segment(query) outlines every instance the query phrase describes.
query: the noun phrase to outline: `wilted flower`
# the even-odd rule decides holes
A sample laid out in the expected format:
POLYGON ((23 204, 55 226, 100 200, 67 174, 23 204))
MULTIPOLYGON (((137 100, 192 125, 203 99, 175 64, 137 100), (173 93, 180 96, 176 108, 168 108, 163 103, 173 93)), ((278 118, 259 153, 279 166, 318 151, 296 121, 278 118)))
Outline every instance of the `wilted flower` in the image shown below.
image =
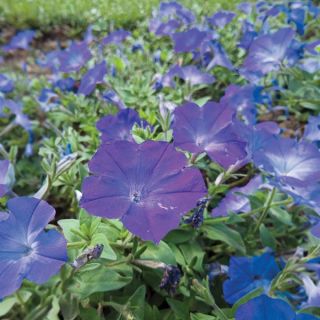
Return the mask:
POLYGON ((203 107, 199 107, 194 103, 188 102, 183 105, 175 109, 174 113, 175 119, 173 126, 174 144, 181 149, 194 153, 206 152, 212 160, 217 162, 226 169, 246 156, 245 148, 245 144, 236 133, 234 126, 234 119, 235 111, 225 105, 212 102, 207 102, 203 107))
POLYGON ((133 142, 117 141, 110 144, 103 144, 89 163, 89 168, 93 175, 85 179, 82 188, 83 197, 80 203, 89 213, 107 218, 120 218, 129 231, 139 236, 144 240, 151 240, 157 243, 171 230, 178 226, 181 216, 193 208, 199 199, 206 194, 206 189, 200 172, 193 168, 186 168, 186 159, 184 155, 176 151, 172 144, 164 142, 147 141, 139 145, 133 142))
POLYGON ((88 95, 92 93, 92 92, 95 88, 97 84, 102 82, 104 77, 107 72, 106 62, 104 61, 99 64, 96 65, 85 74, 82 79, 78 91, 79 94, 88 95))
POLYGON ((166 265, 163 275, 160 285, 160 289, 162 289, 166 290, 168 294, 172 295, 175 294, 177 288, 179 284, 181 276, 181 272, 179 268, 173 265, 166 265))
POLYGON ((33 198, 25 197, 10 199, 7 204, 9 214, 7 219, 0 221, 0 237, 1 241, 0 256, 0 278, 1 282, 0 293, 1 298, 11 294, 19 288, 24 278, 37 283, 42 284, 47 281, 50 277, 56 274, 67 259, 66 242, 64 238, 60 233, 53 229, 46 232, 44 229, 50 220, 52 220, 55 214, 54 209, 44 201, 33 198))
POLYGON ((260 256, 250 257, 231 257, 228 274, 229 279, 224 282, 223 287, 224 298, 228 303, 232 304, 234 303, 247 294, 257 288, 262 288, 267 290, 275 276, 279 273, 280 270, 272 253, 266 252, 260 256))
POLYGON ((104 247, 104 245, 102 244, 97 244, 92 248, 88 248, 82 252, 80 256, 76 258, 72 264, 71 264, 73 268, 78 269, 80 268, 89 262, 100 257, 103 251, 104 247))

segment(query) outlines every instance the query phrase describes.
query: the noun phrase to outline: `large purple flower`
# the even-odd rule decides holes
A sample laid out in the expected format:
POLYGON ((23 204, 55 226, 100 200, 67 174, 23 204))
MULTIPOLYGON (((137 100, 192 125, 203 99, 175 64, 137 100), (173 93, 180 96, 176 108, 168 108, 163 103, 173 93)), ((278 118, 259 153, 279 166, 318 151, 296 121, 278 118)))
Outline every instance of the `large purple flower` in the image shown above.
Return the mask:
POLYGON ((206 32, 201 31, 196 28, 193 28, 187 31, 172 34, 172 38, 174 42, 174 49, 176 53, 191 52, 199 48, 203 40, 206 38, 207 34, 206 32))
POLYGON ((0 74, 0 92, 6 93, 11 92, 14 88, 14 84, 12 80, 3 74, 0 74))
POLYGON ((174 110, 175 120, 173 126, 174 141, 175 146, 193 153, 207 152, 210 158, 218 163, 226 169, 231 165, 242 159, 246 156, 245 147, 245 143, 240 139, 236 133, 234 119, 235 111, 226 105, 213 102, 209 102, 200 108, 194 103, 188 102, 174 110))
POLYGON ((107 72, 106 62, 104 61, 96 65, 85 74, 82 79, 80 85, 78 92, 79 93, 84 95, 88 95, 92 93, 92 92, 95 88, 97 84, 97 83, 102 82, 104 77, 107 72))
POLYGON ((131 35, 132 34, 128 31, 120 29, 121 30, 117 30, 109 34, 109 35, 102 39, 102 40, 101 44, 104 45, 114 44, 118 44, 122 43, 125 39, 131 35))
POLYGON ((103 143, 109 143, 115 141, 121 140, 130 141, 134 141, 131 132, 133 125, 136 123, 145 125, 147 123, 141 120, 138 114, 135 110, 129 108, 120 111, 115 115, 109 115, 102 118, 97 122, 97 126, 98 130, 102 133, 101 139, 103 143))
POLYGON ((184 155, 176 151, 172 144, 164 142, 147 141, 139 145, 135 143, 126 141, 118 141, 111 144, 103 144, 89 163, 90 170, 94 175, 85 179, 82 188, 83 196, 81 200, 81 206, 91 214, 108 218, 120 218, 128 230, 146 240, 151 240, 157 243, 171 230, 178 226, 181 216, 196 206, 197 201, 206 194, 206 189, 200 172, 196 169, 186 167, 186 159, 184 155))
POLYGON ((255 39, 250 47, 249 53, 244 62, 243 67, 246 72, 261 72, 262 74, 266 74, 272 71, 278 70, 284 61, 286 57, 291 43, 295 34, 293 30, 289 28, 283 28, 274 33, 262 35, 255 39))
POLYGON ((228 11, 217 11, 212 17, 208 18, 209 23, 218 28, 222 29, 234 19, 236 15, 235 13, 228 11))
POLYGON ((260 256, 248 257, 231 257, 229 269, 228 273, 229 279, 223 283, 223 291, 225 300, 231 305, 247 294, 257 288, 261 288, 268 289, 274 277, 278 274, 280 270, 276 262, 273 253, 267 252, 260 256))
POLYGON ((50 277, 56 274, 67 259, 66 241, 60 233, 53 229, 46 232, 44 230, 49 221, 53 219, 55 212, 54 208, 49 205, 44 201, 38 199, 27 197, 21 197, 9 200, 7 205, 9 212, 7 219, 0 221, 0 238, 1 242, 0 253, 0 280, 1 284, 0 291, 0 298, 10 295, 20 287, 23 279, 25 278, 38 284, 42 284, 47 281, 50 277))
POLYGON ((254 163, 274 178, 270 180, 281 185, 289 185, 292 187, 306 187, 316 183, 320 180, 320 173, 319 169, 320 165, 320 153, 315 145, 305 142, 298 142, 295 140, 273 136, 260 152, 257 152, 253 157, 254 163))
POLYGON ((73 43, 70 47, 70 48, 65 51, 61 52, 59 56, 60 64, 60 71, 65 72, 79 71, 84 65, 91 57, 91 53, 86 42, 82 42, 80 43, 73 43))
POLYGON ((0 197, 3 197, 9 190, 9 185, 8 187, 9 181, 8 180, 9 175, 10 163, 8 160, 0 160, 0 197))

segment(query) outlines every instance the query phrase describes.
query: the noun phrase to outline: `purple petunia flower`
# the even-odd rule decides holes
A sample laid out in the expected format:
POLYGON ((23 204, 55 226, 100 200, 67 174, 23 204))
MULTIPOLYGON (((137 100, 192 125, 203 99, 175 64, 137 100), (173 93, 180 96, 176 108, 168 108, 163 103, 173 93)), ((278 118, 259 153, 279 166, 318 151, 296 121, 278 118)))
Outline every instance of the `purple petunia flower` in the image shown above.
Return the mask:
POLYGON ((130 36, 131 34, 131 32, 120 29, 121 30, 117 30, 109 34, 109 35, 102 39, 101 44, 104 46, 111 44, 115 44, 117 45, 121 43, 126 40, 126 38, 130 36))
POLYGON ((106 62, 104 61, 96 65, 85 74, 82 79, 78 91, 79 94, 82 94, 86 96, 92 93, 92 92, 95 88, 97 84, 102 82, 104 77, 107 72, 106 62))
POLYGON ((88 45, 85 41, 80 43, 73 43, 67 50, 62 52, 59 56, 60 64, 60 71, 67 73, 70 72, 75 71, 79 71, 84 65, 91 57, 92 56, 90 50, 88 49, 88 45))
POLYGON ((22 282, 25 278, 38 284, 42 284, 58 272, 61 267, 67 260, 66 242, 63 236, 57 231, 52 229, 46 232, 44 230, 49 221, 53 219, 55 214, 55 209, 44 201, 35 198, 25 197, 10 199, 7 204, 9 214, 7 219, 0 221, 0 237, 1 241, 0 256, 0 279, 1 283, 0 292, 0 298, 10 295, 20 287, 22 282))
POLYGON ((14 88, 14 84, 12 80, 3 74, 0 74, 0 92, 5 93, 11 92, 14 88))
POLYGON ((268 289, 274 277, 278 274, 280 270, 272 253, 267 252, 259 256, 249 257, 231 257, 229 269, 228 273, 229 279, 223 283, 223 291, 225 300, 229 303, 232 304, 239 300, 239 299, 255 289, 260 288, 268 289))
POLYGON ((193 65, 188 65, 190 66, 182 66, 184 67, 176 66, 174 67, 175 72, 174 76, 184 80, 187 83, 192 86, 202 84, 212 84, 215 80, 215 78, 211 75, 210 74, 201 72, 197 67, 193 65))
POLYGON ((209 23, 218 28, 222 29, 234 19, 236 15, 235 13, 228 11, 219 11, 212 16, 213 17, 208 18, 209 23))
POLYGON ((320 141, 320 116, 309 116, 308 123, 305 127, 304 132, 303 139, 304 139, 311 142, 316 142, 320 141))
POLYGON ((38 100, 39 103, 42 110, 46 112, 47 112, 57 107, 60 101, 60 99, 58 95, 52 90, 47 88, 43 88, 45 89, 42 89, 40 95, 37 100, 38 100))
POLYGON ((171 230, 178 226, 181 216, 196 206, 198 200, 207 193, 202 176, 199 171, 193 168, 186 168, 187 162, 185 156, 175 150, 172 144, 164 142, 147 141, 139 145, 135 143, 126 141, 118 141, 111 144, 103 144, 89 163, 90 170, 94 175, 85 179, 82 188, 83 196, 79 204, 91 214, 107 218, 120 218, 124 225, 129 231, 145 240, 151 240, 157 243, 171 230))
POLYGON ((102 133, 101 139, 103 143, 109 143, 115 141, 121 140, 130 141, 134 141, 133 136, 132 138, 131 132, 132 128, 135 123, 146 125, 146 122, 142 121, 136 111, 132 109, 128 108, 120 111, 115 115, 109 115, 102 118, 97 122, 97 126, 98 130, 102 133))
POLYGON ((111 104, 115 105, 119 110, 128 108, 126 106, 119 96, 115 91, 111 90, 107 91, 105 91, 102 95, 102 96, 105 100, 111 104))
POLYGON ((248 2, 244 2, 240 3, 237 7, 238 10, 248 15, 250 15, 252 11, 253 7, 253 4, 248 2))
POLYGON ((191 52, 199 48, 204 39, 206 38, 207 34, 206 32, 201 31, 196 28, 193 28, 189 30, 184 32, 175 33, 171 35, 172 38, 174 42, 174 49, 176 53, 191 52))
POLYGON ((16 50, 19 49, 24 50, 28 50, 30 42, 32 41, 36 33, 35 31, 31 30, 24 30, 26 31, 22 31, 18 32, 15 36, 13 36, 8 44, 2 47, 3 50, 6 51, 16 50))
POLYGON ((63 59, 63 55, 65 54, 62 50, 58 49, 47 53, 43 58, 39 59, 37 59, 37 63, 40 67, 44 68, 48 68, 52 71, 51 72, 55 73, 59 71, 61 63, 61 56, 63 59))
POLYGON ((233 212, 237 213, 249 211, 251 210, 250 199, 246 197, 256 192, 263 184, 261 176, 256 176, 258 177, 253 178, 249 183, 242 187, 238 187, 231 189, 221 201, 220 201, 218 206, 212 210, 211 214, 215 217, 223 216, 227 216, 229 212, 233 212))
POLYGON ((75 81, 72 77, 68 77, 66 78, 62 78, 57 80, 54 84, 54 88, 57 88, 64 92, 74 91, 75 89, 75 81))
POLYGON ((294 35, 294 31, 289 28, 283 28, 274 33, 270 34, 262 35, 255 39, 250 47, 249 53, 244 62, 243 67, 247 73, 248 72, 267 74, 268 72, 280 70, 279 69, 281 65, 284 61, 287 56, 288 50, 293 39, 294 35))
POLYGON ((256 165, 273 177, 270 182, 284 186, 288 185, 292 187, 306 187, 316 183, 320 180, 320 173, 319 169, 320 165, 320 153, 315 145, 305 142, 298 142, 292 139, 277 137, 275 136, 270 139, 268 144, 264 146, 261 152, 257 152, 253 157, 253 160, 256 165))
POLYGON ((243 49, 247 51, 250 47, 255 38, 258 36, 258 32, 255 31, 255 27, 254 24, 253 24, 247 20, 244 20, 242 26, 242 35, 239 41, 239 42, 238 46, 243 49))
POLYGON ((257 297, 250 300, 244 304, 240 305, 236 312, 235 317, 236 320, 294 320, 298 319, 301 320, 305 318, 300 318, 300 314, 297 318, 295 313, 292 309, 288 303, 281 299, 275 299, 271 298, 266 295, 262 295, 257 297))
POLYGON ((12 176, 13 174, 12 169, 9 161, 7 160, 0 160, 0 198, 6 195, 10 188, 11 181, 9 181, 13 179, 9 176, 12 176))
POLYGON ((213 102, 209 102, 200 108, 194 103, 188 102, 174 110, 175 120, 173 126, 174 142, 175 146, 193 153, 197 153, 206 152, 212 160, 217 162, 226 169, 246 156, 245 147, 246 144, 240 139, 236 133, 234 119, 235 111, 226 105, 213 102))
POLYGON ((206 69, 209 70, 213 68, 215 66, 221 66, 226 68, 230 70, 234 70, 234 67, 227 54, 221 44, 217 41, 211 41, 209 46, 212 50, 214 55, 213 59, 211 60, 206 69))
POLYGON ((306 302, 301 306, 304 308, 315 307, 319 307, 320 303, 320 283, 319 283, 316 285, 311 278, 307 276, 303 276, 302 278, 304 287, 308 298, 306 302))

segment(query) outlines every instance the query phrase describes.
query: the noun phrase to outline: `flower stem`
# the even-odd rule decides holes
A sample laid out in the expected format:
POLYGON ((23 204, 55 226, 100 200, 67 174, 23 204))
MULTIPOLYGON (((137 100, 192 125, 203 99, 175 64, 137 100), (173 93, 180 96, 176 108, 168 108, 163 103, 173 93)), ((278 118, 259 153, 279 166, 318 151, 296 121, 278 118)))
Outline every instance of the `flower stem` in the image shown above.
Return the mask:
POLYGON ((264 220, 271 206, 276 190, 276 188, 273 188, 269 194, 266 200, 265 205, 263 209, 262 213, 259 218, 256 226, 254 230, 254 233, 258 231, 260 227, 260 226, 264 220))

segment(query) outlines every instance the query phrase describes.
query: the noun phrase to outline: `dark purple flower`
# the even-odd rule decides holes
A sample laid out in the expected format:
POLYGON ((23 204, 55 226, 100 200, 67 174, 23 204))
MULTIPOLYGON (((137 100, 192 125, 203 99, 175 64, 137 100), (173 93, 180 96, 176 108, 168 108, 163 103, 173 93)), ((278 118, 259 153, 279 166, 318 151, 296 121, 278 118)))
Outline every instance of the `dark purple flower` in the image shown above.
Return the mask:
POLYGON ((193 211, 192 215, 189 218, 185 219, 185 223, 190 224, 191 224, 193 228, 198 228, 203 224, 204 218, 204 212, 206 205, 209 200, 208 198, 205 198, 198 201, 197 206, 193 211))
POLYGON ((301 320, 304 318, 300 318, 300 315, 296 318, 295 312, 291 308, 289 304, 283 300, 279 299, 275 299, 271 298, 266 295, 261 295, 241 305, 237 310, 235 316, 236 320, 293 320, 297 319, 301 320))
POLYGON ((82 43, 73 43, 67 50, 62 52, 59 56, 60 64, 60 71, 67 73, 69 72, 76 71, 80 70, 84 65, 91 57, 92 56, 90 51, 88 48, 88 44, 84 42, 80 42, 82 43))
POLYGON ((75 80, 73 78, 69 77, 65 78, 64 78, 57 80, 54 84, 54 88, 57 88, 64 92, 74 91, 75 89, 75 80))
POLYGON ((184 155, 176 151, 172 144, 164 142, 147 141, 139 145, 135 143, 126 141, 118 141, 111 144, 103 144, 89 163, 90 170, 94 175, 85 179, 82 187, 83 195, 80 205, 91 214, 108 218, 120 218, 129 231, 145 240, 151 240, 157 243, 171 230, 178 226, 181 216, 196 206, 197 201, 206 194, 206 189, 200 172, 193 168, 186 168, 186 159, 184 155))
POLYGON ((0 160, 0 198, 6 195, 9 190, 10 178, 10 162, 7 160, 0 160))
POLYGON ((29 49, 29 45, 31 41, 32 41, 36 33, 35 31, 31 30, 24 30, 26 31, 22 31, 18 32, 15 36, 13 36, 8 44, 2 47, 3 50, 5 51, 9 51, 18 49, 27 50, 29 49))
POLYGON ((199 107, 194 103, 188 102, 174 110, 175 120, 173 126, 174 142, 175 146, 193 153, 197 153, 206 152, 212 160, 217 162, 226 169, 246 156, 245 147, 245 143, 240 139, 236 133, 234 119, 235 111, 229 107, 225 105, 212 102, 207 102, 203 107, 199 107))
POLYGON ((262 149, 253 156, 254 163, 264 171, 271 175, 273 179, 269 180, 281 185, 288 185, 292 187, 306 187, 317 183, 320 179, 320 173, 319 169, 320 165, 320 153, 315 145, 305 142, 297 142, 296 140, 274 136, 262 149))
POLYGON ((293 39, 294 35, 294 31, 289 28, 283 28, 274 33, 270 34, 262 35, 255 39, 250 47, 248 55, 244 61, 243 68, 248 72, 258 72, 264 74, 266 74, 272 71, 277 71, 284 62, 284 61, 287 56, 288 50, 293 39))
POLYGON ((261 176, 256 176, 258 177, 253 178, 249 183, 242 187, 237 187, 229 190, 225 197, 220 201, 217 207, 213 209, 211 213, 214 217, 223 216, 227 216, 231 212, 237 213, 250 211, 251 209, 250 201, 248 196, 256 192, 263 184, 261 176))
POLYGON ((212 16, 213 17, 208 18, 209 23, 210 23, 215 27, 222 29, 234 19, 236 15, 235 14, 235 13, 228 11, 219 11, 212 16))
POLYGON ((171 35, 172 38, 174 42, 174 49, 176 53, 191 52, 199 48, 204 39, 206 38, 207 34, 206 32, 201 31, 196 28, 193 28, 189 30, 184 32, 175 33, 171 35))
POLYGON ((300 35, 303 35, 304 33, 305 18, 306 14, 304 9, 302 8, 293 8, 295 9, 290 9, 288 12, 288 23, 289 23, 293 22, 296 26, 297 33, 300 35))
POLYGON ((14 84, 12 80, 3 74, 0 74, 0 92, 6 93, 11 92, 14 88, 14 84))
POLYGON ((280 270, 272 253, 267 252, 259 256, 249 257, 231 257, 228 275, 230 278, 223 283, 223 291, 225 300, 231 305, 250 292, 258 288, 268 289, 272 281, 279 272, 280 270))
POLYGON ((177 288, 179 284, 181 276, 181 272, 179 268, 173 265, 167 265, 164 271, 162 279, 160 285, 160 289, 164 289, 167 293, 171 295, 175 294, 177 288))
POLYGON ((9 212, 8 218, 0 222, 0 237, 1 241, 0 256, 0 278, 1 282, 0 293, 0 297, 2 298, 15 292, 21 285, 23 279, 25 278, 38 284, 42 284, 58 272, 61 267, 67 260, 66 242, 64 238, 60 233, 53 229, 46 232, 44 229, 50 221, 54 218, 55 212, 54 208, 44 201, 35 198, 25 197, 10 199, 7 204, 9 212))
POLYGON ((78 91, 79 94, 88 95, 92 93, 92 92, 95 88, 97 84, 102 82, 104 77, 107 72, 106 62, 104 61, 96 65, 85 74, 82 79, 78 91))
POLYGON ((138 114, 135 110, 129 108, 120 111, 115 115, 109 115, 102 118, 97 122, 97 126, 98 130, 103 134, 101 138, 102 142, 110 143, 111 142, 121 140, 130 141, 134 141, 133 136, 132 138, 131 132, 132 128, 135 123, 145 125, 146 123, 141 120, 138 114))
POLYGON ((117 94, 115 91, 111 90, 107 91, 105 91, 102 95, 103 98, 109 103, 114 105, 119 109, 125 109, 127 108, 123 101, 121 99, 117 94))
POLYGON ((126 38, 130 36, 131 34, 131 32, 120 29, 110 33, 109 35, 102 39, 102 40, 101 44, 105 46, 105 45, 114 44, 118 45, 119 44, 126 40, 126 38))

